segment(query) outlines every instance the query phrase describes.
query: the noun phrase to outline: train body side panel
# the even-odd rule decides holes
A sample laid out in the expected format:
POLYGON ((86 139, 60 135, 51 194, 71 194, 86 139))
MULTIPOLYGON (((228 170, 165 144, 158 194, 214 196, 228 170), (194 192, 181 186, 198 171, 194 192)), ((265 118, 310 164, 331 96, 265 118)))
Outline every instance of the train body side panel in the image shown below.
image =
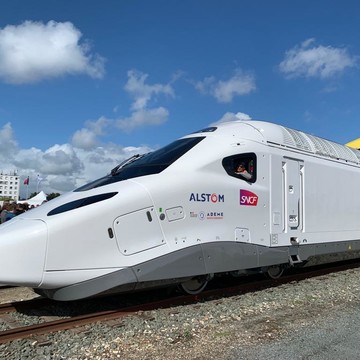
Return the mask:
POLYGON ((217 149, 213 159, 211 159, 211 151, 207 152, 208 162, 204 161, 202 168, 195 171, 184 166, 183 173, 167 171, 166 180, 161 187, 157 186, 148 178, 141 179, 143 185, 149 190, 156 210, 163 212, 164 216, 160 223, 168 245, 173 252, 184 247, 215 242, 241 242, 269 247, 269 222, 268 218, 269 206, 269 163, 267 151, 267 146, 253 142, 246 143, 248 144, 225 150, 223 156, 248 153, 249 151, 256 152, 258 173, 257 181, 253 183, 228 175, 224 169, 218 154, 219 150, 214 146, 209 148, 217 149), (247 202, 241 201, 241 193, 253 194, 257 201, 251 199, 247 202))
POLYGON ((360 168, 328 159, 294 152, 271 148, 271 174, 270 225, 271 246, 285 246, 319 244, 360 239, 360 223, 359 219, 360 207, 360 194, 359 190, 360 178, 360 168), (292 202, 293 190, 298 203, 297 210, 292 202), (295 210, 297 219, 292 215, 295 210), (290 176, 289 171, 293 172, 290 176))

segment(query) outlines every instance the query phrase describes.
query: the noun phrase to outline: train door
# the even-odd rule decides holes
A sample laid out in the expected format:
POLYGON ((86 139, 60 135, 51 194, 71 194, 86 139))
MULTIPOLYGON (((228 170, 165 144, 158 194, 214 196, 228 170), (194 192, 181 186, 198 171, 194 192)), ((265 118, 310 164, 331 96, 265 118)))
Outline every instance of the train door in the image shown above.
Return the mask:
POLYGON ((283 185, 284 213, 285 217, 284 222, 285 228, 285 232, 290 232, 296 230, 303 230, 303 189, 304 183, 303 179, 304 173, 304 162, 296 159, 284 158, 282 163, 283 185))

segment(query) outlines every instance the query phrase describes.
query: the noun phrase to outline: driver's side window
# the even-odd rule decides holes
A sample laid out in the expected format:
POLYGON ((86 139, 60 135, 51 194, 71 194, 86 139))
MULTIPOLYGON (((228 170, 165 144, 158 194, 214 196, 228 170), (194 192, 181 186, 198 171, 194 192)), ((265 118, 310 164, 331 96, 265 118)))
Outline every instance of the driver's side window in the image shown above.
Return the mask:
POLYGON ((242 154, 230 156, 223 159, 222 164, 226 172, 231 176, 247 181, 252 183, 256 181, 256 155, 253 153, 245 153, 247 154, 242 154))

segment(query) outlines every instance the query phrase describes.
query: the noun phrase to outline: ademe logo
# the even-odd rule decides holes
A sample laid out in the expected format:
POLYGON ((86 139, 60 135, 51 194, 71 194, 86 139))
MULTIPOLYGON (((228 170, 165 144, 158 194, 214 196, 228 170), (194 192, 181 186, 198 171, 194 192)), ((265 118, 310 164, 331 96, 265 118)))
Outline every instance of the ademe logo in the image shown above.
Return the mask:
POLYGON ((258 198, 258 196, 254 193, 250 191, 246 190, 240 189, 240 205, 251 206, 257 206, 258 198))

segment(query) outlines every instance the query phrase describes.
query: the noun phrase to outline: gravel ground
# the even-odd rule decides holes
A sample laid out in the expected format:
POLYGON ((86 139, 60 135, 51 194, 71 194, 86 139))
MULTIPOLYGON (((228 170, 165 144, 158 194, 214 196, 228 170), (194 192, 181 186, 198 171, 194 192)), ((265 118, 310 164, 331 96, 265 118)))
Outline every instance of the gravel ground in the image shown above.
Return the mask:
MULTIPOLYGON (((231 360, 244 359, 249 360, 294 359, 360 359, 360 272, 359 268, 291 283, 274 288, 193 305, 183 306, 143 313, 139 316, 126 318, 116 323, 99 323, 87 326, 85 332, 69 331, 48 335, 43 343, 30 339, 15 341, 0 346, 0 359, 158 359, 231 360)), ((29 298, 31 293, 24 289, 18 289, 24 299, 29 298)), ((14 300, 16 290, 10 289, 14 291, 10 296, 14 300)), ((0 294, 3 302, 5 296, 0 294)))

